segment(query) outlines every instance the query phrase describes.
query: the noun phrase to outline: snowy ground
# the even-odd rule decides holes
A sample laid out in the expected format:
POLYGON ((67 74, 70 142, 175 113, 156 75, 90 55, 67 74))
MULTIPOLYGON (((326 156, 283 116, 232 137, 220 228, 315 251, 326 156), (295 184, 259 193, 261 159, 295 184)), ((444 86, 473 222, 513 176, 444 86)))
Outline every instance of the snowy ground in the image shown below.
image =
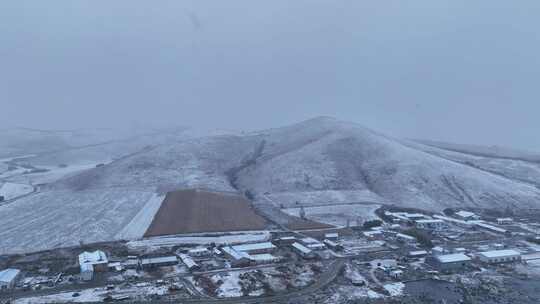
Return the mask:
POLYGON ((405 286, 403 283, 399 282, 395 283, 386 284, 383 286, 385 290, 389 292, 390 296, 399 296, 403 294, 403 290, 405 286))
MULTIPOLYGON (((211 277, 212 281, 219 286, 217 290, 217 297, 239 297, 244 295, 243 286, 247 280, 245 278, 250 276, 250 271, 230 271, 232 272, 218 274, 211 277), (244 276, 244 279, 240 278, 244 276)), ((253 290, 250 290, 246 295, 253 296, 258 296, 263 294, 263 290, 261 288, 261 284, 259 283, 252 287, 253 290)))
POLYGON ((0 163, 10 162, 14 160, 29 158, 36 156, 33 154, 29 154, 27 155, 23 155, 11 157, 5 158, 0 159, 0 163))
POLYGON ((144 205, 154 194, 150 191, 143 191, 135 189, 101 189, 99 190, 75 191, 52 191, 41 193, 20 199, 8 205, 0 206, 0 218, 2 222, 0 233, 0 254, 43 250, 56 247, 78 245, 81 241, 86 243, 112 240, 133 218, 144 205))
POLYGON ((22 182, 35 185, 40 184, 48 184, 58 180, 64 177, 70 176, 93 168, 99 163, 93 162, 90 163, 84 162, 76 164, 68 165, 67 167, 51 166, 39 166, 36 168, 42 169, 49 170, 45 172, 26 174, 22 174, 10 177, 10 180, 18 182, 22 182))
POLYGON ((282 292, 292 287, 297 288, 304 287, 314 282, 316 274, 313 267, 321 267, 321 265, 305 264, 298 266, 293 265, 276 267, 271 267, 255 270, 239 270, 222 273, 213 274, 208 276, 195 278, 191 277, 189 279, 200 292, 214 294, 219 297, 238 297, 246 295, 255 296, 263 295, 266 292, 282 292), (208 279, 212 282, 211 284, 215 289, 214 291, 208 290, 208 279))
POLYGON ((26 184, 22 184, 9 182, 7 182, 0 186, 0 196, 4 196, 4 200, 9 200, 18 197, 32 192, 34 188, 30 185, 26 184))
MULTIPOLYGON (((343 205, 336 205, 313 207, 305 207, 304 209, 307 218, 314 221, 337 226, 346 226, 347 220, 351 226, 355 226, 358 220, 360 224, 368 220, 379 219, 374 212, 382 205, 372 204, 347 204, 343 205)), ((300 217, 300 208, 288 208, 282 210, 289 215, 300 217)))
POLYGON ((293 208, 299 205, 306 207, 334 204, 339 205, 339 204, 360 203, 384 203, 388 201, 368 190, 323 190, 321 191, 284 192, 272 193, 267 195, 268 198, 278 204, 283 204, 287 208, 293 208))
POLYGON ((146 203, 140 210, 134 218, 130 221, 128 225, 123 228, 116 236, 117 239, 126 239, 126 240, 142 238, 150 225, 155 215, 159 209, 163 200, 165 196, 163 195, 154 194, 146 203))
POLYGON ((327 299, 325 303, 329 304, 344 303, 354 303, 354 301, 367 299, 377 299, 382 298, 385 296, 378 293, 366 287, 346 286, 341 286, 337 288, 337 289, 329 299, 327 299))
POLYGON ((89 289, 78 290, 79 296, 73 297, 74 292, 60 293, 46 296, 32 297, 18 299, 13 302, 15 304, 37 304, 60 303, 72 303, 95 302, 102 302, 105 297, 109 294, 117 296, 128 296, 132 299, 144 299, 148 296, 153 295, 164 295, 168 294, 168 289, 166 286, 160 287, 156 287, 149 284, 139 284, 139 285, 127 288, 123 288, 121 289, 117 288, 113 291, 107 290, 103 288, 89 289))

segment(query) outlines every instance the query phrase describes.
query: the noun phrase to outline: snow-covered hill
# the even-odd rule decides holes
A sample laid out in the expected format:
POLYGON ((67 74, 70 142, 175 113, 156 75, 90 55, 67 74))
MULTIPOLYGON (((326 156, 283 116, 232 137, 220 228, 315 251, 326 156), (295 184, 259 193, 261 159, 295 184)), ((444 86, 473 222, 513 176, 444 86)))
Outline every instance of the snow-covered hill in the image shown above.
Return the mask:
POLYGON ((330 118, 318 118, 289 127, 263 132, 259 139, 265 141, 265 148, 255 163, 238 172, 238 183, 241 188, 249 190, 256 194, 307 191, 348 190, 366 190, 386 202, 409 207, 438 210, 451 206, 502 208, 506 206, 521 207, 540 206, 540 190, 530 183, 521 182, 520 173, 516 172, 514 176, 505 176, 477 168, 436 153, 429 153, 429 147, 419 144, 409 144, 405 141, 393 139, 352 123, 341 122, 330 118))
MULTIPOLYGON (((150 219, 142 215, 155 213, 142 210, 148 206, 157 209, 155 198, 167 191, 185 188, 204 188, 219 191, 239 191, 253 196, 257 209, 279 222, 290 219, 279 208, 294 208, 297 204, 319 206, 359 203, 391 204, 439 211, 447 207, 523 208, 540 207, 540 168, 531 155, 526 158, 513 158, 483 149, 481 154, 461 148, 460 152, 447 146, 392 138, 358 125, 326 117, 320 117, 289 126, 249 133, 241 132, 202 137, 188 137, 177 132, 157 138, 153 136, 136 137, 136 141, 117 141, 99 147, 99 157, 106 156, 108 149, 115 149, 116 156, 123 147, 122 155, 104 165, 71 174, 39 188, 41 192, 0 207, 0 218, 9 219, 0 233, 0 248, 26 250, 76 244, 80 241, 105 241, 127 235, 134 238, 145 231, 133 223, 149 223, 150 219), (47 235, 55 235, 49 241, 47 235), (150 144, 142 145, 146 139, 150 144)), ((40 161, 59 163, 64 152, 73 160, 78 152, 92 154, 85 149, 97 149, 90 147, 44 155, 28 160, 37 167, 40 161)))

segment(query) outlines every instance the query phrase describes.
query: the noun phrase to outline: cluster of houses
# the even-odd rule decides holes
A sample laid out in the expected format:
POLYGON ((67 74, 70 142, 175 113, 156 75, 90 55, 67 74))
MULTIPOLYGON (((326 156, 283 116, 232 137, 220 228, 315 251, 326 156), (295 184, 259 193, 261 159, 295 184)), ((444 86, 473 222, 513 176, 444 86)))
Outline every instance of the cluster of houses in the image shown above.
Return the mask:
POLYGON ((196 258, 208 257, 213 255, 219 256, 223 255, 230 263, 231 267, 243 267, 252 265, 276 263, 282 259, 274 253, 280 248, 287 247, 300 256, 307 259, 316 257, 315 251, 331 248, 336 250, 340 250, 340 245, 336 242, 338 238, 338 233, 327 233, 323 241, 308 237, 298 239, 294 236, 285 236, 277 238, 272 241, 234 245, 210 249, 204 247, 191 249, 186 252, 178 252, 174 255, 140 258, 136 256, 128 256, 126 260, 111 262, 103 251, 99 250, 91 252, 82 252, 79 256, 80 276, 82 280, 88 281, 93 279, 96 272, 115 271, 121 271, 127 269, 150 269, 158 267, 169 266, 182 263, 191 271, 195 271, 200 269, 200 265, 196 262, 196 258))
MULTIPOLYGON (((416 228, 433 231, 441 231, 448 228, 449 224, 464 228, 471 228, 475 227, 481 229, 491 232, 502 234, 506 234, 510 233, 508 230, 501 227, 497 227, 482 220, 480 216, 472 212, 460 210, 456 212, 451 216, 436 215, 430 216, 420 213, 396 212, 385 212, 385 215, 390 217, 394 223, 406 223, 414 225, 416 228)), ((497 218, 495 222, 499 225, 508 225, 513 223, 513 218, 497 218)))
MULTIPOLYGON (((479 262, 491 265, 521 261, 521 254, 519 251, 512 249, 504 249, 483 251, 471 254, 466 254, 464 248, 457 248, 451 251, 447 251, 439 247, 436 247, 432 249, 432 254, 426 257, 425 262, 440 271, 453 271, 462 269, 470 265, 475 259, 479 262)), ((419 256, 412 252, 411 251, 410 256, 419 256)))
POLYGON ((177 256, 171 255, 172 256, 151 257, 139 259, 137 256, 128 256, 127 259, 121 262, 109 262, 106 253, 100 250, 97 250, 92 252, 84 252, 79 255, 79 263, 81 278, 82 280, 87 281, 92 280, 95 272, 117 271, 121 271, 125 269, 149 269, 157 267, 168 266, 177 264, 178 260, 177 256))

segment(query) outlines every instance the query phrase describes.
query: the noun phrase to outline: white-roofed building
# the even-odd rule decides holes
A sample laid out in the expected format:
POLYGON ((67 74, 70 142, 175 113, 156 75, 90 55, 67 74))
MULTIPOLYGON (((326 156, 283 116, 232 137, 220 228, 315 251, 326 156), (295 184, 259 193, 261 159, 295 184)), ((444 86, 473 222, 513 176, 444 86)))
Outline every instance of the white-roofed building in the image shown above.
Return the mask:
POLYGON ((475 223, 476 226, 489 231, 498 233, 502 233, 504 234, 508 232, 507 230, 502 228, 487 224, 483 223, 475 223))
POLYGON ((479 219, 479 216, 472 212, 466 211, 460 210, 462 211, 455 212, 454 216, 460 219, 465 220, 474 220, 479 219))
POLYGON ((442 255, 448 252, 447 250, 440 246, 436 246, 431 249, 431 253, 434 255, 442 255))
POLYGON ((334 250, 339 250, 343 249, 341 245, 331 240, 327 239, 323 240, 323 242, 326 246, 334 250))
POLYGON ((319 250, 323 250, 326 249, 326 245, 324 243, 320 242, 319 243, 315 243, 307 245, 308 248, 315 251, 319 250))
POLYGON ((463 220, 449 217, 438 215, 434 215, 434 218, 443 220, 444 221, 457 226, 465 228, 469 228, 473 226, 475 224, 463 220))
POLYGON ((371 231, 367 231, 363 232, 363 235, 367 238, 372 240, 376 239, 380 239, 379 240, 384 238, 384 235, 382 231, 374 230, 369 230, 371 231))
POLYGON ((107 271, 108 269, 108 260, 106 255, 102 250, 97 250, 93 252, 84 252, 79 255, 79 263, 82 280, 92 280, 94 272, 107 271))
POLYGON ((14 287, 21 274, 21 271, 17 269, 12 268, 8 268, 1 271, 0 272, 0 289, 10 289, 14 287))
POLYGON ((471 263, 472 259, 468 256, 464 254, 460 253, 453 253, 455 254, 438 255, 434 256, 430 256, 426 258, 426 263, 441 271, 448 271, 457 270, 465 267, 471 263))
POLYGON ((325 239, 329 240, 334 241, 338 240, 339 236, 339 234, 337 233, 327 233, 324 235, 324 239, 325 239))
POLYGON ((264 242, 260 243, 257 243, 247 244, 232 246, 233 249, 237 251, 245 252, 251 254, 256 254, 269 253, 274 251, 277 247, 273 244, 270 242, 264 242))
POLYGON ((513 219, 511 218, 497 218, 497 224, 502 225, 508 225, 513 223, 513 219))
POLYGON ((273 242, 281 246, 286 245, 290 245, 295 242, 297 241, 295 236, 283 236, 278 238, 273 242))
POLYGON ((513 262, 521 261, 521 253, 515 250, 509 249, 505 250, 496 250, 480 252, 477 255, 478 259, 483 262, 493 264, 513 262))
POLYGON ((310 258, 314 257, 313 251, 305 246, 297 242, 296 242, 291 245, 294 251, 301 256, 305 258, 310 258))
POLYGON ((414 258, 418 258, 423 257, 428 255, 428 252, 425 250, 418 250, 414 251, 410 251, 408 255, 410 257, 414 258))
POLYGON ((204 256, 208 256, 211 255, 211 251, 206 248, 202 247, 200 248, 196 248, 188 250, 188 254, 191 256, 200 257, 204 256))
POLYGON ((416 242, 416 238, 412 236, 400 233, 398 233, 397 235, 396 233, 396 238, 400 241, 409 243, 413 243, 416 242))
POLYGON ((89 281, 93 279, 94 272, 94 268, 92 264, 83 264, 81 265, 80 266, 80 278, 85 281, 89 281))
POLYGON ((185 254, 179 254, 179 256, 183 264, 185 264, 187 268, 191 271, 199 268, 199 266, 189 255, 185 254))
POLYGON ((231 265, 234 267, 238 267, 245 266, 249 265, 251 261, 250 256, 250 255, 245 252, 241 251, 238 251, 231 247, 223 247, 221 250, 227 258, 231 260, 231 265))
POLYGON ((265 264, 277 262, 279 261, 279 258, 271 254, 265 253, 261 254, 258 254, 250 255, 250 258, 254 263, 259 264, 265 264))
POLYGON ((446 225, 444 221, 440 219, 421 219, 423 220, 418 220, 414 223, 416 223, 416 227, 420 229, 433 230, 439 231, 445 229, 446 225))

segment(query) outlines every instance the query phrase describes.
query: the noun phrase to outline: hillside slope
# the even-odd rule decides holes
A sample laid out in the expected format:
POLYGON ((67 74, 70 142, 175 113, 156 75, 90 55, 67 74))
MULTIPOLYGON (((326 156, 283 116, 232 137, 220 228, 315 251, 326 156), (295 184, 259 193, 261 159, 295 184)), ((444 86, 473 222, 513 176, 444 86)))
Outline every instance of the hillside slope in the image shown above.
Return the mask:
MULTIPOLYGON (((540 208, 540 166, 528 159, 512 159, 484 153, 480 155, 438 147, 417 142, 392 138, 355 124, 324 117, 320 117, 289 126, 249 133, 192 138, 171 134, 166 142, 157 141, 143 149, 126 151, 124 155, 105 165, 70 175, 41 187, 38 193, 0 207, 0 218, 8 219, 0 233, 0 252, 34 250, 93 241, 103 241, 127 236, 134 238, 141 237, 146 227, 130 227, 130 223, 139 222, 150 223, 153 212, 143 212, 148 205, 157 210, 160 204, 156 198, 169 191, 191 188, 198 188, 218 191, 246 193, 252 198, 258 211, 280 224, 286 224, 293 219, 282 212, 280 208, 301 205, 336 205, 348 203, 390 204, 439 211, 447 207, 516 208, 540 208)), ((136 147, 142 146, 138 137, 136 147)))
POLYGON ((507 177, 461 163, 429 152, 418 144, 408 145, 355 124, 342 122, 329 118, 319 118, 288 127, 260 133, 261 140, 265 140, 265 148, 256 163, 238 172, 238 183, 242 189, 248 189, 255 194, 289 192, 316 191, 325 192, 329 190, 356 191, 364 195, 369 194, 374 201, 378 196, 382 201, 404 206, 434 210, 441 210, 449 206, 503 208, 507 206, 517 207, 534 207, 540 204, 540 190, 533 185, 517 180, 516 176, 507 177))

